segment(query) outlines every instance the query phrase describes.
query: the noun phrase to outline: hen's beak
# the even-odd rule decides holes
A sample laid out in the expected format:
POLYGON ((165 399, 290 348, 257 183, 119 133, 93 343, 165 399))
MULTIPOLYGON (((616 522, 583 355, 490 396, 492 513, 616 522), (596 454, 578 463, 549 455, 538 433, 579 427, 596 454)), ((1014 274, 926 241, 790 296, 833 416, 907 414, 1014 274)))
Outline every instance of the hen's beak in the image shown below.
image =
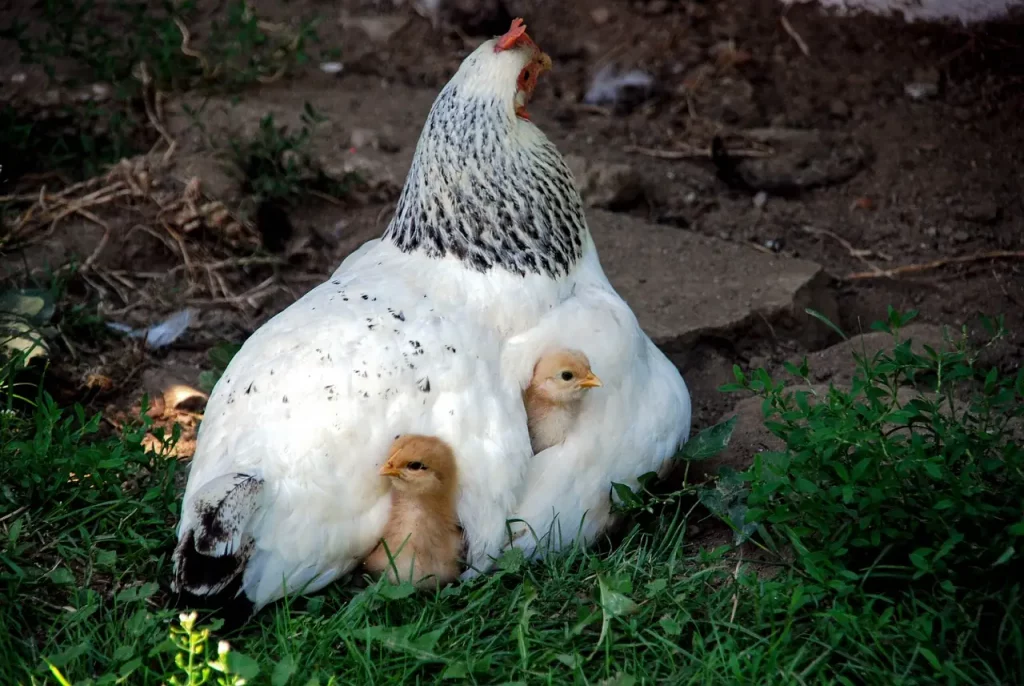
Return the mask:
POLYGON ((387 477, 396 477, 400 475, 400 470, 396 468, 389 464, 384 464, 380 470, 379 475, 387 477))
POLYGON ((582 380, 581 380, 579 385, 583 388, 587 388, 598 387, 602 386, 602 383, 598 377, 592 372, 588 372, 587 376, 582 380))

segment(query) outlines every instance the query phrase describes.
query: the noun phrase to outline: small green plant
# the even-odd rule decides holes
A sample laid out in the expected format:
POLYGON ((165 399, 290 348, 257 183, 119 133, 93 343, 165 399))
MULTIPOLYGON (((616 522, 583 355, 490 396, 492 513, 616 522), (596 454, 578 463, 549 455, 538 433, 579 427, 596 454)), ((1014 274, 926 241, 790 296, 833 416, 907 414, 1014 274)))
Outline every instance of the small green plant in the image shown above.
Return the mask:
POLYGON ((223 15, 213 20, 210 35, 216 38, 195 46, 188 24, 200 17, 194 0, 157 0, 98 3, 93 0, 47 0, 38 4, 38 27, 16 21, 0 29, 0 37, 17 43, 21 63, 41 65, 51 79, 64 85, 104 84, 110 89, 109 101, 49 107, 46 118, 8 108, 0 113, 0 146, 22 167, 14 174, 65 171, 74 179, 89 177, 122 158, 146 151, 157 139, 157 133, 149 124, 143 100, 153 96, 146 89, 181 92, 192 88, 235 90, 256 82, 272 80, 309 61, 308 46, 317 40, 314 21, 303 21, 296 30, 263 22, 244 0, 228 2, 223 15), (58 68, 67 64, 77 65, 73 73, 58 68))
POLYGON ((258 667, 253 661, 238 653, 232 653, 229 644, 225 641, 220 641, 217 646, 216 656, 212 657, 209 650, 210 628, 197 628, 197 614, 193 612, 180 614, 177 626, 172 625, 170 629, 170 640, 177 650, 174 661, 181 674, 172 675, 168 682, 172 686, 203 686, 207 684, 217 684, 217 686, 244 686, 246 679, 241 676, 240 671, 258 673, 258 667))
POLYGON ((212 369, 204 370, 199 377, 200 390, 210 394, 233 357, 241 348, 241 344, 224 342, 210 349, 207 353, 207 357, 212 369))
POLYGON ((258 134, 250 140, 234 138, 229 141, 232 162, 236 170, 242 174, 244 190, 258 203, 268 203, 281 206, 290 206, 312 194, 324 194, 340 198, 347 194, 351 185, 358 180, 353 173, 340 180, 328 177, 310 157, 310 144, 313 126, 325 120, 306 102, 301 118, 301 125, 297 132, 276 124, 272 115, 266 115, 261 119, 258 134))
POLYGON ((42 30, 30 31, 28 24, 16 21, 0 30, 0 37, 15 41, 21 53, 21 62, 41 64, 51 79, 57 77, 57 61, 69 60, 85 69, 80 72, 88 81, 112 84, 122 99, 140 95, 143 86, 140 69, 141 63, 155 87, 164 91, 189 89, 204 82, 230 87, 249 85, 261 79, 276 78, 292 67, 309 62, 308 45, 317 40, 314 20, 303 21, 296 31, 262 21, 245 0, 235 0, 227 4, 223 16, 214 19, 209 34, 217 38, 202 46, 193 45, 188 23, 199 17, 196 1, 148 0, 140 3, 123 0, 100 4, 92 0, 48 0, 40 5, 42 30))

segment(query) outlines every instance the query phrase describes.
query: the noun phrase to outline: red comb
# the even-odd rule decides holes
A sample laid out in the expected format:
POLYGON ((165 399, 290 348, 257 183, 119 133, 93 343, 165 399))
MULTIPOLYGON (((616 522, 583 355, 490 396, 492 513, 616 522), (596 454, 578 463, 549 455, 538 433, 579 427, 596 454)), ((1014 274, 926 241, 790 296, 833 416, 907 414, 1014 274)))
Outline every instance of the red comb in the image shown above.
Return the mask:
POLYGON ((526 34, 526 28, 522 18, 514 18, 510 28, 505 34, 498 38, 494 48, 495 53, 512 48, 523 42, 532 43, 532 41, 526 34))

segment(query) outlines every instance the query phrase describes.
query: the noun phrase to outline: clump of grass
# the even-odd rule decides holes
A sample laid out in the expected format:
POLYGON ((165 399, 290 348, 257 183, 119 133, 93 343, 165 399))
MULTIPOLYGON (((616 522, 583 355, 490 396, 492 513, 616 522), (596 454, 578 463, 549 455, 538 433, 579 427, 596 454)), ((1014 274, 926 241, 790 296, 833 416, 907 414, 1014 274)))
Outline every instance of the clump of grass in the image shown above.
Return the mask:
MULTIPOLYGON (((492 574, 430 594, 381 581, 359 591, 336 583, 325 594, 277 603, 232 637, 230 652, 211 652, 218 624, 206 635, 192 617, 175 618, 164 606, 155 583, 166 578, 178 495, 169 485, 175 464, 139 447, 141 426, 108 439, 97 436, 98 420, 54 407, 43 395, 33 413, 0 415, 0 590, 0 657, 24 683, 54 675, 51 664, 68 683, 209 683, 242 677, 250 684, 453 683, 763 684, 798 683, 860 684, 1019 683, 1024 679, 1024 646, 1020 623, 1018 553, 1024 486, 1013 431, 1024 404, 1024 380, 977 368, 976 352, 959 339, 954 350, 919 353, 896 337, 891 350, 859 361, 860 381, 814 398, 759 372, 738 372, 735 389, 764 397, 769 426, 787 446, 711 487, 689 487, 653 500, 654 484, 639 494, 617 487, 623 510, 643 510, 648 518, 611 551, 571 549, 531 565, 517 552, 506 553, 492 574), (766 577, 747 567, 741 551, 728 544, 709 551, 687 539, 688 523, 702 512, 697 499, 718 509, 749 541, 771 552, 779 573, 766 577), (919 400, 902 390, 909 384, 925 394, 919 400)), ((705 459, 727 444, 731 423, 698 433, 681 459, 705 459)), ((896 336, 907 319, 893 313, 886 324, 896 336)), ((793 365, 798 384, 806 384, 807 372, 793 365)))
POLYGON ((341 179, 329 178, 311 157, 311 140, 314 127, 325 119, 307 102, 303 110, 300 127, 296 131, 277 124, 269 113, 261 119, 258 134, 250 139, 232 138, 229 142, 232 164, 243 175, 243 189, 258 204, 266 203, 283 207, 290 207, 312 195, 321 194, 339 198, 347 194, 352 184, 358 181, 355 175, 347 175, 341 179))
POLYGON ((4 112, 0 117, 0 149, 8 153, 8 159, 24 161, 22 173, 62 170, 75 179, 88 177, 123 157, 147 151, 158 137, 149 125, 143 104, 150 88, 166 92, 202 88, 208 90, 235 90, 257 82, 273 80, 309 61, 309 46, 317 40, 314 21, 305 21, 295 30, 262 21, 243 0, 228 3, 222 15, 214 20, 209 34, 216 38, 203 45, 194 45, 188 26, 199 16, 195 0, 97 3, 93 0, 49 0, 38 4, 39 13, 32 23, 15 23, 0 29, 0 36, 18 44, 21 63, 41 65, 49 76, 70 85, 101 83, 111 88, 110 102, 60 105, 50 108, 44 121, 34 112, 4 112))
POLYGON ((197 2, 193 1, 150 0, 145 2, 117 0, 111 3, 97 3, 93 0, 48 0, 39 4, 40 13, 38 27, 16 22, 0 31, 0 36, 16 42, 20 50, 22 63, 40 64, 51 78, 57 78, 61 63, 76 65, 74 71, 82 81, 110 83, 122 95, 139 95, 142 86, 140 68, 143 63, 155 87, 165 91, 189 89, 203 83, 229 87, 245 86, 263 79, 278 77, 289 69, 309 62, 309 45, 317 40, 314 20, 303 21, 295 31, 263 21, 244 0, 234 0, 226 4, 223 14, 212 22, 210 35, 217 37, 206 45, 193 45, 188 25, 198 17, 197 2))

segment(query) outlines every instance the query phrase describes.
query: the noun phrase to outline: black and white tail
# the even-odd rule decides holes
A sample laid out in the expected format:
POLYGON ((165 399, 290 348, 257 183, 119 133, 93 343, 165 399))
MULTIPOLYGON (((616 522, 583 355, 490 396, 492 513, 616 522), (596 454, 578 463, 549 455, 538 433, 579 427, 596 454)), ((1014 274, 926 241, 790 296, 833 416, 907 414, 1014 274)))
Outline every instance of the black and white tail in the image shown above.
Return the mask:
POLYGON ((229 603, 240 593, 242 576, 254 546, 250 525, 261 504, 264 486, 264 480, 249 474, 233 473, 221 476, 203 485, 183 505, 178 543, 173 554, 173 590, 189 599, 190 603, 206 601, 218 605, 229 603))

